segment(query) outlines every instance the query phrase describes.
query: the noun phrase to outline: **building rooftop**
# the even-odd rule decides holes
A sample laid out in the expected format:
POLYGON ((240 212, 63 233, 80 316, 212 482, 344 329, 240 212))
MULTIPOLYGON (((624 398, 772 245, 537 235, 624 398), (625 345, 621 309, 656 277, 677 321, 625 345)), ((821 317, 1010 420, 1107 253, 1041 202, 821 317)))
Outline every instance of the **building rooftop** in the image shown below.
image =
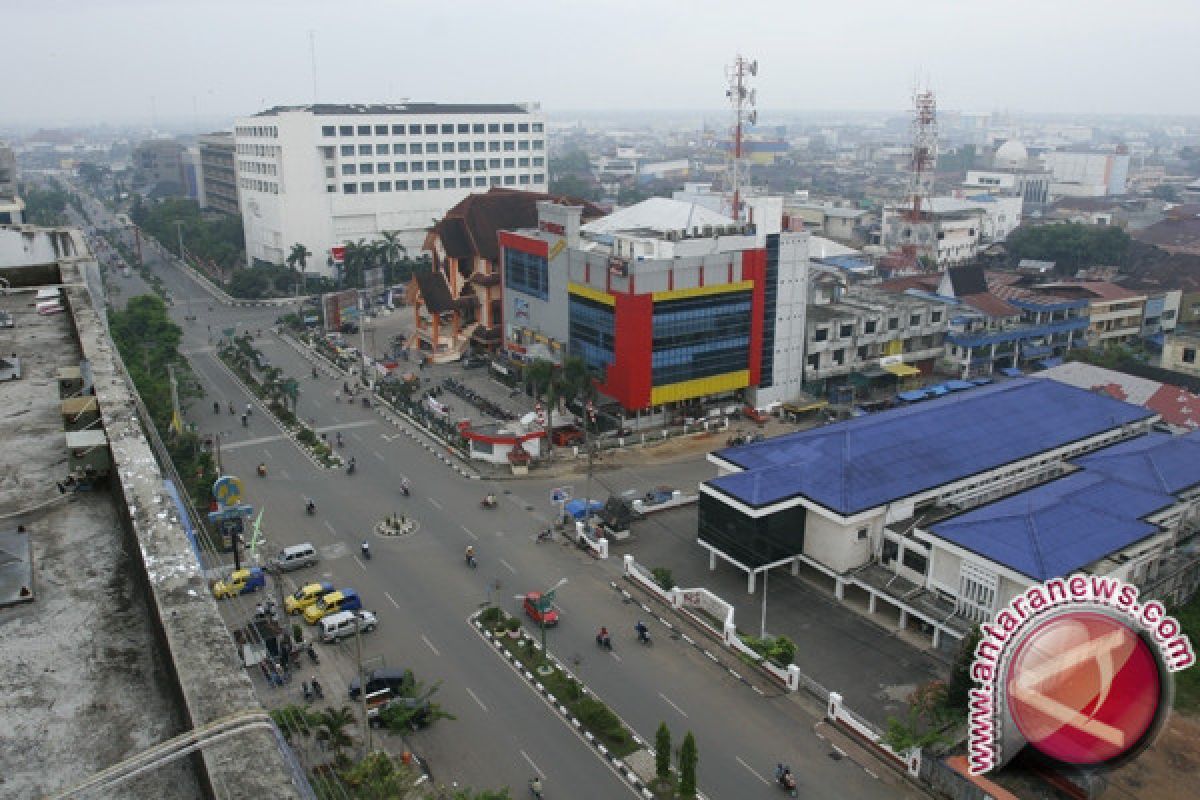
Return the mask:
POLYGON ((1085 362, 1070 362, 1036 373, 1035 377, 1048 378, 1093 391, 1103 392, 1115 399, 1143 406, 1160 414, 1165 423, 1190 430, 1200 429, 1200 395, 1195 394, 1182 387, 1089 364, 1085 362))
POLYGON ((531 113, 528 107, 518 104, 450 104, 428 103, 401 103, 397 104, 316 104, 285 106, 276 106, 253 115, 257 117, 277 116, 282 113, 295 112, 304 112, 319 116, 358 115, 433 115, 456 114, 520 114, 531 113))
POLYGON ((738 225, 735 220, 696 203, 691 203, 659 197, 653 197, 582 225, 581 229, 585 234, 601 235, 632 231, 662 233, 686 230, 690 231, 697 228, 738 225))
POLYGON ((745 471, 709 480, 706 485, 751 507, 760 508, 782 501, 803 498, 846 516, 1017 461, 1133 422, 1152 419, 1154 412, 1058 382, 1023 378, 764 441, 718 451, 710 457, 745 471))
POLYGON ((1085 297, 1097 299, 1103 301, 1113 301, 1127 299, 1144 298, 1144 294, 1117 285, 1108 281, 1062 281, 1054 283, 1040 284, 1035 288, 1049 293, 1072 297, 1085 297))
POLYGON ((1145 517, 1179 502, 1176 495, 1200 484, 1200 433, 1178 436, 1148 434, 1073 460, 1081 471, 943 520, 931 526, 932 533, 1039 581, 1069 574, 1159 532, 1158 526, 1145 521, 1145 517))

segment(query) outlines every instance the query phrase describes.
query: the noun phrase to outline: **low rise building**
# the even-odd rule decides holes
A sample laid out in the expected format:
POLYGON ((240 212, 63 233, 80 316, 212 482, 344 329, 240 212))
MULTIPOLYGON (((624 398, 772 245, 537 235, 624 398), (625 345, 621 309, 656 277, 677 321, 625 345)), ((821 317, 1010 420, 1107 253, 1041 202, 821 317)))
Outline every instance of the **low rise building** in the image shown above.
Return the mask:
POLYGON ((1194 375, 1200 375, 1200 359, 1197 355, 1200 350, 1200 332, 1189 330, 1177 329, 1174 333, 1165 337, 1161 359, 1161 366, 1166 369, 1194 375))
POLYGON ((184 193, 185 182, 182 159, 185 147, 173 139, 154 139, 142 142, 134 149, 132 157, 134 172, 134 180, 149 193, 159 196, 170 195, 180 195, 184 193))
POLYGON ((1200 433, 1174 437, 1153 432, 1157 413, 1057 381, 1022 378, 947 395, 943 398, 709 454, 720 475, 699 485, 698 541, 710 554, 712 568, 720 558, 746 572, 751 593, 758 574, 777 566, 809 569, 817 579, 828 580, 836 597, 888 616, 899 629, 920 627, 933 635, 934 646, 952 644, 1032 582, 1080 570, 1133 580, 1150 596, 1182 603, 1198 586, 1197 560, 1191 548, 1200 520, 1200 433))
POLYGON ((1053 180, 1050 186, 1050 194, 1055 197, 1099 197, 1125 194, 1130 161, 1128 151, 1119 148, 1117 152, 1049 151, 1042 154, 1040 158, 1046 170, 1052 173, 1053 180))
POLYGON ((23 221, 24 204, 17 192, 17 171, 14 151, 4 143, 0 141, 0 225, 20 225, 23 221))
POLYGON ((886 207, 883 212, 881 227, 881 245, 890 250, 910 250, 932 267, 940 270, 973 262, 978 254, 984 223, 984 212, 976 208, 924 211, 919 219, 913 219, 909 209, 897 207, 886 207))
POLYGON ((1034 377, 1054 379, 1081 388, 1105 393, 1115 399, 1141 406, 1160 414, 1163 423, 1178 433, 1200 429, 1200 396, 1183 387, 1098 366, 1082 361, 1070 361, 1063 364, 1033 373, 1034 377))
POLYGON ((1146 293, 1124 288, 1108 281, 1064 281, 1052 283, 1039 284, 1036 288, 1041 291, 1066 298, 1087 300, 1088 306, 1087 314, 1090 324, 1087 333, 1088 346, 1102 347, 1110 343, 1122 343, 1141 336, 1147 298, 1146 293))

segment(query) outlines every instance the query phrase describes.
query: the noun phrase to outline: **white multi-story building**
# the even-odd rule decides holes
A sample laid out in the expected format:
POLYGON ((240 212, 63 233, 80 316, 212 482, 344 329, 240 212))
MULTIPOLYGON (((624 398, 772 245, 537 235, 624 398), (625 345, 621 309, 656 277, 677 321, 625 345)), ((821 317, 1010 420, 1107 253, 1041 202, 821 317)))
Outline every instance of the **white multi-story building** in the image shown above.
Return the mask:
POLYGON ((1041 159, 1046 169, 1054 175, 1049 192, 1054 196, 1081 197, 1099 197, 1125 194, 1130 161, 1130 157, 1127 152, 1110 153, 1050 151, 1042 154, 1041 159))
POLYGON ((383 231, 398 231, 400 241, 411 253, 419 252, 430 224, 469 194, 493 186, 542 191, 547 187, 547 158, 543 119, 536 107, 522 104, 462 104, 405 103, 382 105, 316 105, 276 107, 236 121, 234 133, 237 173, 248 260, 282 264, 294 243, 301 243, 315 255, 308 268, 328 274, 333 271, 333 249, 353 240, 377 238, 383 231))

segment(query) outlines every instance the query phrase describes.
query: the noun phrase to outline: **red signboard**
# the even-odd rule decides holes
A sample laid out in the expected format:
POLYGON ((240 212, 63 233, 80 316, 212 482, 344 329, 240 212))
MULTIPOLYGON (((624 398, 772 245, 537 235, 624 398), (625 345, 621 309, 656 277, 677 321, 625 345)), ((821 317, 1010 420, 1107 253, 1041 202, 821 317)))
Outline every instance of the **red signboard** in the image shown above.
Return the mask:
POLYGON ((333 246, 331 250, 332 257, 335 262, 344 262, 346 247, 344 246, 333 246))
POLYGON ((539 220, 539 229, 546 232, 561 236, 565 236, 565 228, 560 224, 543 220, 539 220))

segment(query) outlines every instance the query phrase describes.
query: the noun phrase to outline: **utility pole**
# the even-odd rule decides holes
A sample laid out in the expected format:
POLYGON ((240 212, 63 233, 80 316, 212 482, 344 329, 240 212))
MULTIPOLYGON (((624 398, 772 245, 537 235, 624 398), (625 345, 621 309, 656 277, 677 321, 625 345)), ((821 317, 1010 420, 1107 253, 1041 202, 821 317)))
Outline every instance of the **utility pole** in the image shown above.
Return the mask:
POLYGON ((182 220, 175 220, 175 224, 177 231, 179 254, 179 258, 182 263, 184 260, 184 250, 182 236, 182 220))
POLYGON ((370 752, 371 732, 367 701, 367 687, 368 679, 363 667, 361 641, 361 617, 355 627, 356 655, 357 668, 360 684, 360 693, 362 714, 363 736, 364 749, 362 757, 365 758, 370 752))
POLYGON ((769 568, 764 568, 763 573, 762 600, 762 604, 760 630, 760 638, 766 638, 766 624, 767 594, 768 584, 769 568))
POLYGON ((593 457, 594 453, 592 433, 596 417, 595 407, 592 401, 588 399, 585 409, 585 418, 584 422, 585 434, 585 445, 587 449, 587 484, 585 502, 585 533, 590 536, 592 535, 591 519, 592 515, 591 510, 593 467, 594 461, 593 457))

